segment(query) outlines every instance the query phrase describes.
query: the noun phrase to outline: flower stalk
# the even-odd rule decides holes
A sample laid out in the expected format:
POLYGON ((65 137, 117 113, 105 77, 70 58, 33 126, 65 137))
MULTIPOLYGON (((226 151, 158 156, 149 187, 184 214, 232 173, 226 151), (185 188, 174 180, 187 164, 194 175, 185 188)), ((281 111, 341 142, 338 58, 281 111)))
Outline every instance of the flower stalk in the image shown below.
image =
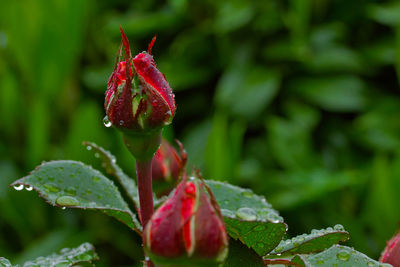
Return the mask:
POLYGON ((136 165, 137 179, 139 196, 140 208, 140 217, 143 229, 144 229, 147 223, 151 217, 154 211, 153 204, 152 178, 152 159, 148 160, 140 160, 136 160, 136 165))

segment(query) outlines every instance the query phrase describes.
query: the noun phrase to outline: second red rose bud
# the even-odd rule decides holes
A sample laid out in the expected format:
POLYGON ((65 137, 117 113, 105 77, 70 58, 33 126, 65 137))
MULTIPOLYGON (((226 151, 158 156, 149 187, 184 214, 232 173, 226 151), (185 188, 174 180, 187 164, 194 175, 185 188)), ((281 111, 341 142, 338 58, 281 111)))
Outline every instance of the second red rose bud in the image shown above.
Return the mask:
POLYGON ((161 266, 216 266, 225 259, 227 253, 228 239, 223 220, 216 202, 212 200, 213 196, 206 192, 206 186, 203 181, 194 178, 189 180, 184 179, 177 187, 173 194, 153 215, 151 219, 146 226, 144 233, 144 243, 145 249, 153 261, 161 266))
POLYGON ((167 195, 175 185, 183 171, 184 167, 185 167, 186 155, 185 151, 181 148, 180 156, 177 151, 167 140, 163 139, 159 148, 155 154, 152 161, 152 167, 153 189, 157 196, 167 195))
POLYGON ((393 236, 391 240, 387 242, 387 245, 385 249, 382 253, 380 260, 380 262, 384 263, 388 263, 392 265, 394 267, 400 267, 400 233, 398 233, 394 236, 393 236))

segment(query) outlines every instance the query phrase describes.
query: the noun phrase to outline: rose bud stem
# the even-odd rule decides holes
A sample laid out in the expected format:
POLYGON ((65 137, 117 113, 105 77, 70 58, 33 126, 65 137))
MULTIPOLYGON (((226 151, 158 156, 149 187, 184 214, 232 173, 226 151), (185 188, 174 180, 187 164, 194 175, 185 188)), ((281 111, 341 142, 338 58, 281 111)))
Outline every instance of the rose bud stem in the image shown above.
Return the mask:
POLYGON ((153 205, 152 175, 152 161, 154 155, 161 143, 161 130, 153 134, 143 135, 133 135, 123 134, 123 138, 127 148, 136 159, 136 168, 138 188, 139 195, 140 209, 140 218, 142 223, 143 229, 152 215, 154 210, 153 205))
POLYGON ((151 217, 154 211, 153 204, 153 199, 152 182, 151 175, 152 177, 151 161, 146 161, 136 160, 136 168, 138 188, 140 205, 140 215, 143 228, 144 228, 148 221, 151 217))
MULTIPOLYGON (((152 161, 154 155, 161 143, 161 135, 162 131, 159 131, 154 134, 148 135, 129 135, 125 133, 123 135, 123 139, 126 146, 131 153, 136 159, 136 172, 140 206, 139 209, 140 218, 142 225, 144 230, 154 211, 152 181, 152 161)), ((146 257, 144 266, 149 267, 154 267, 154 264, 146 257)))

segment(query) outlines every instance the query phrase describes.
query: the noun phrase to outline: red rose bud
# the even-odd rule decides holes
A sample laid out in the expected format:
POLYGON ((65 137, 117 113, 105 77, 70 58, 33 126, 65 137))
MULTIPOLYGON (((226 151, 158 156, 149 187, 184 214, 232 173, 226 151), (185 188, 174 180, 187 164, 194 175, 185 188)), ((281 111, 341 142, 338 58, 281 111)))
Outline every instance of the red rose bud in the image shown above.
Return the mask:
POLYGON ((111 76, 108 82, 108 87, 105 96, 105 108, 107 116, 105 119, 105 125, 110 126, 112 125, 130 134, 146 134, 153 133, 160 130, 164 125, 170 123, 175 111, 174 95, 163 74, 157 69, 153 58, 150 54, 151 48, 155 39, 149 44, 149 52, 142 52, 132 59, 128 39, 121 28, 122 42, 126 56, 123 60, 120 60, 121 52, 117 58, 117 63, 111 76), (132 81, 138 77, 140 84, 136 84, 132 81), (134 66, 134 71, 131 70, 134 66))
POLYGON ((384 263, 388 263, 392 265, 394 267, 400 267, 400 233, 397 233, 389 242, 388 240, 387 245, 381 256, 380 261, 380 262, 384 263))
POLYGON ((182 173, 185 166, 186 157, 186 153, 181 146, 181 157, 175 148, 167 141, 163 139, 160 147, 155 154, 152 161, 152 169, 153 189, 158 196, 165 195, 169 193, 178 179, 182 173))
POLYGON ((184 266, 216 266, 224 260, 227 254, 228 238, 221 214, 211 191, 205 191, 206 187, 203 181, 197 179, 189 180, 183 179, 176 189, 172 196, 154 213, 151 219, 146 226, 144 233, 144 245, 147 252, 151 259, 157 264, 163 265, 184 266))

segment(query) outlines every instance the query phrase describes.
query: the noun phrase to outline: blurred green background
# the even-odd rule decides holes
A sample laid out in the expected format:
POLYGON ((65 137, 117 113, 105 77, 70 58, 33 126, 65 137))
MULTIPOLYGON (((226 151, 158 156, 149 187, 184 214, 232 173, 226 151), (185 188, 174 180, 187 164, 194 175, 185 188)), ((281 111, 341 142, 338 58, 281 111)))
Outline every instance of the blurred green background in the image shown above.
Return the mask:
POLYGON ((0 7, 0 254, 17 263, 86 241, 94 243, 102 259, 97 266, 126 266, 139 263, 142 255, 138 236, 121 224, 102 214, 50 207, 33 192, 16 192, 7 185, 27 173, 44 160, 59 159, 81 160, 98 168, 99 164, 81 144, 83 140, 93 141, 113 152, 126 171, 134 177, 134 165, 116 130, 105 128, 102 123, 104 94, 107 79, 111 73, 120 41, 119 26, 125 28, 134 54, 146 49, 151 37, 158 34, 153 53, 159 68, 166 76, 175 93, 178 107, 173 126, 166 130, 166 136, 181 139, 189 154, 189 163, 200 168, 206 178, 226 181, 250 188, 266 197, 281 213, 289 225, 289 236, 340 223, 351 233, 350 245, 375 259, 398 226, 400 219, 400 100, 399 89, 400 67, 400 1, 344 0, 292 0, 248 1, 244 0, 208 1, 169 0, 163 1, 1 0, 0 7))

